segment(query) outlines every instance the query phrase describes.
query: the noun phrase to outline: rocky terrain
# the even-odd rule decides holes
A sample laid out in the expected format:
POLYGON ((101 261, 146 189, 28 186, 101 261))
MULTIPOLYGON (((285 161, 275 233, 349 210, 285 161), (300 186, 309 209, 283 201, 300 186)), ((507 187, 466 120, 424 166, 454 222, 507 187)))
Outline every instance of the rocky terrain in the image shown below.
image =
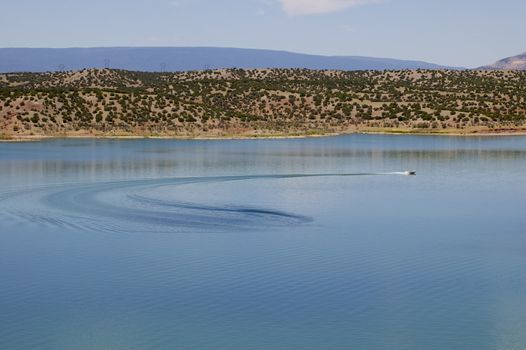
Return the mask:
POLYGON ((526 71, 462 71, 450 70, 372 71, 325 71, 296 69, 214 70, 177 73, 150 73, 103 69, 91 69, 73 72, 45 73, 16 73, 0 75, 0 133, 2 138, 49 136, 156 136, 179 137, 254 137, 308 135, 356 132, 478 133, 526 132, 526 71))

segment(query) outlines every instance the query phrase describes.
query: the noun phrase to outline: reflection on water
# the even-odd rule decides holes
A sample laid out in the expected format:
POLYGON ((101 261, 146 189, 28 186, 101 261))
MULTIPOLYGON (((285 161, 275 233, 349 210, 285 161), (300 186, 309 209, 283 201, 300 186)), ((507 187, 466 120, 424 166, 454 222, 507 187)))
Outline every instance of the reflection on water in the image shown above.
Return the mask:
POLYGON ((431 163, 435 172, 439 165, 453 170, 467 161, 489 162, 498 167, 509 161, 525 161, 526 150, 522 149, 521 138, 461 138, 402 136, 353 136, 352 146, 347 142, 348 138, 293 140, 189 141, 152 140, 142 141, 89 140, 85 141, 58 140, 41 143, 15 144, 3 144, 0 148, 2 163, 0 175, 5 185, 10 186, 70 181, 89 181, 186 176, 242 175, 249 174, 327 173, 333 170, 350 173, 388 171, 418 168, 425 170, 431 163))
POLYGON ((0 144, 0 348, 11 349, 187 349, 526 349, 526 238, 524 234, 526 201, 526 137, 478 138, 356 135, 343 137, 297 140, 191 141, 154 140, 59 140, 22 144, 0 144), (416 169, 417 177, 386 174, 416 169))

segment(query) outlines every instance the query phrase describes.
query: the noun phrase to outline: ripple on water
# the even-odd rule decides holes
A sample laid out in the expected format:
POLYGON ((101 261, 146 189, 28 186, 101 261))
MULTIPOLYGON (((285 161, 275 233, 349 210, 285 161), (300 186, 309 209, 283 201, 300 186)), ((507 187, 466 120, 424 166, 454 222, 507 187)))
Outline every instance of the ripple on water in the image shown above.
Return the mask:
POLYGON ((263 208, 230 204, 212 205, 195 202, 181 201, 176 198, 165 198, 167 193, 176 193, 178 187, 194 184, 213 184, 218 186, 223 182, 248 180, 252 177, 187 178, 123 181, 118 182, 62 185, 12 191, 0 195, 0 207, 5 214, 26 224, 68 227, 78 229, 108 232, 185 232, 249 230, 303 224, 312 220, 308 217, 270 208, 263 208))

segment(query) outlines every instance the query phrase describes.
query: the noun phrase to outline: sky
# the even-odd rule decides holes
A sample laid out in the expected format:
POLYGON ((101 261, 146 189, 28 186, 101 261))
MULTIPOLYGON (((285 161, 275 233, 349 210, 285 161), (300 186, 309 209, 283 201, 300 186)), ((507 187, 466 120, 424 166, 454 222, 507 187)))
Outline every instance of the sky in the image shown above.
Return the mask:
POLYGON ((78 47, 121 46, 201 46, 273 49, 324 55, 351 55, 420 60, 451 66, 476 67, 526 51, 526 0, 126 0, 0 0, 0 47, 78 47))

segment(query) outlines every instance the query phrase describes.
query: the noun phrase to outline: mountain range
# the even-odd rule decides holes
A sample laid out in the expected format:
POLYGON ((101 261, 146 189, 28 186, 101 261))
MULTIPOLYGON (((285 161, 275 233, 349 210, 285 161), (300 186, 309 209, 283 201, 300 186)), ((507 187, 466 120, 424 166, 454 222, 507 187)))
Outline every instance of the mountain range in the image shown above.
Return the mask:
MULTIPOLYGON (((370 70, 450 69, 455 70, 466 68, 447 66, 421 61, 355 56, 331 56, 315 55, 273 50, 206 47, 101 47, 97 48, 0 48, 0 73, 23 72, 72 71, 93 68, 110 68, 134 71, 155 72, 170 72, 236 68, 247 69, 270 68, 300 68, 316 70, 341 70, 345 71, 370 70)), ((509 57, 492 64, 476 68, 480 70, 526 70, 526 52, 516 56, 509 57)))
POLYGON ((252 49, 197 47, 108 47, 106 48, 0 48, 0 72, 36 72, 70 70, 79 70, 87 68, 111 68, 145 72, 166 71, 172 72, 213 69, 234 68, 250 69, 255 68, 293 68, 347 70, 396 70, 421 69, 459 69, 420 61, 416 61, 356 56, 327 56, 303 54, 283 51, 252 49))
POLYGON ((493 64, 481 67, 479 69, 494 70, 526 70, 526 52, 523 53, 516 56, 509 57, 498 61, 493 64))

